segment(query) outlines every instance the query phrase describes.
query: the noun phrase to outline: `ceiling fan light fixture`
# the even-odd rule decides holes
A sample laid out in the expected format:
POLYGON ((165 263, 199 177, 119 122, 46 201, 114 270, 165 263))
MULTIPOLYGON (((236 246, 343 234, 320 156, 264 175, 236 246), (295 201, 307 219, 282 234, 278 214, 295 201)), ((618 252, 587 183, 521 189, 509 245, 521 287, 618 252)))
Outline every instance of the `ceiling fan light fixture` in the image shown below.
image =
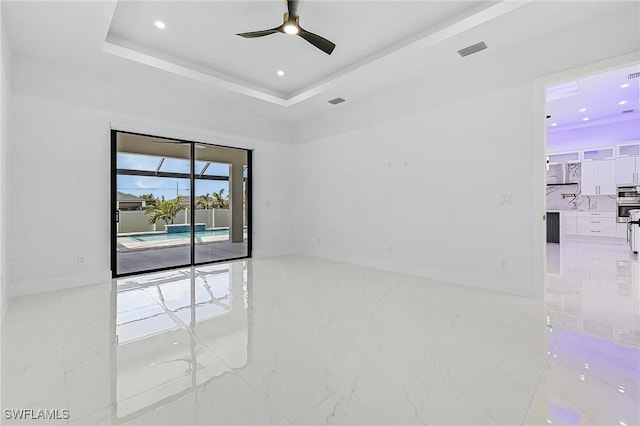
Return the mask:
POLYGON ((328 40, 323 37, 308 31, 300 27, 299 22, 300 18, 299 13, 303 0, 286 0, 287 6, 287 12, 284 13, 283 20, 283 24, 278 27, 265 30, 240 33, 236 35, 246 38, 256 38, 278 33, 283 33, 291 35, 298 35, 303 39, 328 55, 330 55, 336 47, 335 43, 328 40))
POLYGON ((292 35, 295 35, 299 33, 299 29, 297 25, 293 23, 287 23, 284 27, 283 29, 285 33, 292 35))

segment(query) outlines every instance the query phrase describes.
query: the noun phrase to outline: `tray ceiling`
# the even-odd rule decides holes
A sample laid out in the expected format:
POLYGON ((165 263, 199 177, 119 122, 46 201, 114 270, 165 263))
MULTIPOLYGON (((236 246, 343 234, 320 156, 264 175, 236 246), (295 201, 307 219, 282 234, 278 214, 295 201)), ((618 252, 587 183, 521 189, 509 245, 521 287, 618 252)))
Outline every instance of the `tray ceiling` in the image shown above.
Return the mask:
POLYGON ((495 1, 307 1, 302 5, 300 24, 308 30, 321 35, 338 45, 331 56, 316 49, 299 37, 279 34, 253 39, 240 38, 236 33, 276 27, 281 23, 286 7, 285 1, 119 1, 116 7, 103 51, 285 106, 291 105, 321 92, 342 76, 369 64, 388 57, 412 44, 423 43, 430 37, 440 40, 458 33, 453 27, 460 26, 460 31, 494 17, 514 7, 513 3, 506 6, 495 1), (155 28, 154 21, 161 21, 167 26, 163 29, 155 28), (276 75, 279 70, 285 71, 283 76, 276 75), (466 25, 459 24, 466 19, 466 25))

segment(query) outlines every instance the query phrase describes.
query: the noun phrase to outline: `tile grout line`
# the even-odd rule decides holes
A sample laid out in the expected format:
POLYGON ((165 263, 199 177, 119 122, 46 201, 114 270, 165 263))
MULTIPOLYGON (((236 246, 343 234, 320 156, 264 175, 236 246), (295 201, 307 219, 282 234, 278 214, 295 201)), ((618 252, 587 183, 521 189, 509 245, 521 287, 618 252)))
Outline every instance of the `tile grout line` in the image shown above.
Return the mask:
POLYGON ((558 336, 555 340, 546 357, 543 368, 535 388, 530 399, 528 406, 520 423, 522 426, 527 418, 536 395, 541 384, 545 373, 549 364, 549 362, 552 356, 553 350, 558 341, 560 332, 562 331, 566 322, 566 314, 558 330, 558 336))

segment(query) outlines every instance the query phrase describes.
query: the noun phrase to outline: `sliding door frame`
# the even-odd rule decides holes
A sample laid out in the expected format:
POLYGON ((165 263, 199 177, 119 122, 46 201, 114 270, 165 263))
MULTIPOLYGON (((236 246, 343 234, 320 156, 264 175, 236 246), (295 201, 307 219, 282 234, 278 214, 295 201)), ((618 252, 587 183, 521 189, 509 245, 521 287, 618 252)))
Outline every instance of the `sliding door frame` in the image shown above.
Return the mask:
POLYGON ((248 149, 209 143, 194 141, 126 131, 111 129, 110 133, 111 153, 111 161, 110 168, 111 175, 110 182, 111 186, 110 191, 111 198, 110 206, 111 210, 110 231, 110 240, 111 272, 112 278, 116 278, 135 275, 209 264, 220 263, 243 259, 251 258, 252 252, 252 150, 248 149), (119 213, 117 209, 117 134, 126 134, 163 139, 189 144, 190 148, 190 255, 190 264, 178 265, 120 274, 117 273, 117 226, 119 213), (244 180, 246 201, 244 214, 246 218, 247 232, 247 251, 246 256, 242 256, 211 261, 195 262, 195 207, 196 202, 195 197, 195 148, 196 144, 245 151, 247 155, 247 176, 244 180))

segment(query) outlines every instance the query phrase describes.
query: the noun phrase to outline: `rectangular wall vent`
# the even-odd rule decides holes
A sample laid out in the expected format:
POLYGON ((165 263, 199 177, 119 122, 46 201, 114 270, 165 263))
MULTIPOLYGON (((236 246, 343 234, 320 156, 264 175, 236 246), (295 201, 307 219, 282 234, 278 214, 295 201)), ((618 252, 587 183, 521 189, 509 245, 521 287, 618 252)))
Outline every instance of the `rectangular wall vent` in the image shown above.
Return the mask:
POLYGON ((462 49, 458 51, 459 55, 463 57, 476 53, 482 50, 487 49, 487 45, 483 42, 480 42, 462 49))
POLYGON ((339 104, 346 101, 345 100, 345 99, 338 97, 328 101, 329 104, 335 105, 339 104))
POLYGON ((636 73, 632 73, 628 74, 628 79, 631 79, 640 78, 640 72, 634 72, 636 73))

